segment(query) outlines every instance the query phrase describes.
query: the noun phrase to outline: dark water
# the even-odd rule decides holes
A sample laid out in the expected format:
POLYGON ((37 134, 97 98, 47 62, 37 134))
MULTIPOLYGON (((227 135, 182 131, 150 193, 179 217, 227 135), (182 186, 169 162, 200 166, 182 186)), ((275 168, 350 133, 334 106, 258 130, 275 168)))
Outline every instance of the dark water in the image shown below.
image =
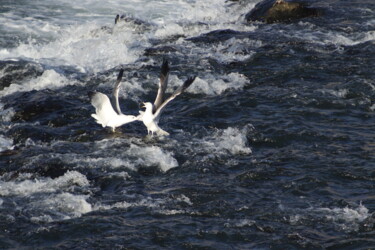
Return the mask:
MULTIPOLYGON (((66 63, 56 62, 51 50, 58 48, 50 32, 34 34, 38 42, 23 41, 21 35, 7 33, 1 34, 0 89, 0 147, 0 248, 127 249, 348 249, 375 249, 374 213, 375 207, 374 181, 375 177, 375 82, 375 2, 365 1, 307 1, 312 5, 324 9, 323 15, 288 24, 245 24, 240 16, 256 3, 235 3, 224 6, 231 15, 238 14, 238 20, 216 24, 193 19, 180 24, 199 31, 182 35, 169 26, 172 35, 153 38, 140 44, 125 42, 135 59, 105 67, 97 66, 108 63, 93 49, 89 55, 79 54, 72 60, 63 52, 56 54, 66 63), (157 88, 157 79, 163 57, 171 62, 171 83, 174 88, 190 75, 196 74, 198 78, 191 88, 168 105, 159 124, 170 136, 162 138, 146 136, 147 132, 142 123, 127 124, 113 133, 97 124, 90 115, 94 110, 87 97, 87 91, 99 90, 110 95, 119 67, 125 68, 124 83, 120 101, 126 113, 137 114, 140 101, 153 101, 157 88), (29 56, 30 49, 35 49, 37 55, 29 56), (9 37, 18 37, 18 42, 9 37)), ((76 50, 83 51, 98 37, 103 40, 112 35, 92 24, 89 38, 83 37, 85 47, 76 50)), ((131 32, 146 34, 152 26, 132 24, 131 32)), ((67 6, 60 15, 68 22, 70 10, 67 6)), ((8 17, 11 9, 3 8, 2 20, 8 17)), ((41 19, 53 20, 46 14, 41 19)), ((62 44, 74 49, 75 44, 62 44)), ((113 25, 110 17, 107 26, 113 25)))

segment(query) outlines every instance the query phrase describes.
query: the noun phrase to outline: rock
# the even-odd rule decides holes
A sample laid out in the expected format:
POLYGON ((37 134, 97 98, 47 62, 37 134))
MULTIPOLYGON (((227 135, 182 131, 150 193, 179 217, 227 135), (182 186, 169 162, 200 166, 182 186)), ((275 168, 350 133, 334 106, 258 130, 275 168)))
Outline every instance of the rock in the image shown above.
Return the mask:
POLYGON ((281 0, 264 0, 256 5, 245 17, 248 22, 255 21, 263 21, 267 23, 284 22, 290 22, 297 19, 314 16, 318 16, 319 12, 316 8, 311 8, 307 7, 304 3, 296 2, 292 2, 281 0))

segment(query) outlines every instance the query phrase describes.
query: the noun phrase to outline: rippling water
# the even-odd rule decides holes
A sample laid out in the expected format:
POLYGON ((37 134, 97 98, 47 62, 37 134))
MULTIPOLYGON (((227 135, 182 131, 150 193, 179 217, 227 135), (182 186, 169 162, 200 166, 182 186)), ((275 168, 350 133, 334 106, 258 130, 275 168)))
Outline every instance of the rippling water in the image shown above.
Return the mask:
POLYGON ((375 177, 375 82, 375 3, 369 0, 353 1, 307 1, 310 5, 323 9, 323 15, 287 24, 245 23, 244 16, 259 0, 228 2, 222 0, 202 1, 148 1, 138 0, 84 1, 48 0, 36 3, 21 1, 2 1, 0 8, 0 224, 0 248, 123 248, 136 249, 159 248, 186 249, 298 249, 302 248, 367 249, 375 247, 374 215, 375 205, 374 183, 375 177), (90 115, 94 112, 86 93, 95 90, 110 94, 119 69, 125 69, 120 101, 126 113, 137 115, 141 101, 152 101, 156 94, 159 71, 163 57, 171 62, 169 94, 189 76, 198 75, 191 87, 166 107, 159 125, 172 135, 165 137, 149 137, 142 123, 126 124, 113 133, 97 124, 90 115), (113 25, 116 14, 125 14, 128 21, 113 25))

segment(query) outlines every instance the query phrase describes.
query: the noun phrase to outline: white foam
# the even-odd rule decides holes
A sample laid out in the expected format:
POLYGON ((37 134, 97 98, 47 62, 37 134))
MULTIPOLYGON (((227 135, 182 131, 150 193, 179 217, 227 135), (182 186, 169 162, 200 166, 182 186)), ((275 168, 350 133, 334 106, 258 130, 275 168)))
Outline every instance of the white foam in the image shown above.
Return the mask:
POLYGON ((197 77, 195 81, 187 90, 187 92, 198 94, 202 94, 203 93, 207 95, 219 95, 226 91, 233 90, 241 90, 244 86, 250 82, 247 77, 241 74, 237 73, 232 73, 223 76, 206 73, 202 78, 197 77))
POLYGON ((0 93, 3 96, 15 93, 16 92, 26 92, 34 90, 40 90, 49 88, 50 89, 55 89, 60 88, 64 86, 82 84, 74 80, 68 79, 62 75, 53 70, 45 70, 42 75, 38 77, 25 82, 22 84, 12 84, 8 87, 4 88, 0 93))
POLYGON ((156 146, 144 147, 140 147, 132 144, 127 152, 128 153, 133 156, 136 156, 137 159, 135 161, 136 165, 147 166, 152 166, 156 165, 159 166, 162 171, 165 172, 171 169, 172 168, 178 167, 178 163, 176 159, 174 158, 173 157, 171 152, 166 152, 160 148, 156 146))
POLYGON ((126 30, 119 30, 113 33, 101 29, 100 25, 94 23, 86 23, 67 27, 56 40, 51 41, 47 43, 40 43, 34 40, 30 40, 27 42, 20 44, 17 48, 9 49, 0 53, 0 59, 17 58, 31 59, 36 62, 56 66, 73 66, 82 72, 96 72, 112 68, 121 64, 133 62, 137 59, 143 50, 142 43, 144 40, 148 44, 146 40, 131 32, 126 32, 126 30))
POLYGON ((232 38, 216 46, 210 47, 216 50, 212 52, 212 57, 222 63, 239 62, 243 61, 248 60, 255 54, 255 50, 250 50, 250 48, 257 48, 262 46, 262 42, 258 40, 252 40, 248 38, 242 39, 232 38))
POLYGON ((140 167, 159 167, 161 171, 165 172, 174 167, 178 167, 178 161, 173 157, 173 153, 167 151, 157 146, 138 146, 131 143, 129 146, 129 140, 119 139, 113 139, 111 140, 106 139, 95 142, 95 146, 91 148, 95 151, 90 156, 78 154, 55 154, 50 157, 58 158, 69 164, 73 163, 80 166, 98 167, 103 169, 114 170, 121 168, 125 168, 135 172, 140 167))
MULTIPOLYGON (((0 121, 3 122, 10 122, 13 117, 15 113, 14 109, 12 107, 4 110, 4 104, 2 103, 0 103, 0 121)), ((0 92, 1 94, 1 90, 0 92)))
POLYGON ((343 98, 345 98, 349 92, 348 89, 341 89, 337 90, 329 89, 321 89, 320 92, 324 94, 327 94, 325 93, 332 95, 336 97, 343 98))
POLYGON ((245 219, 241 219, 243 220, 231 221, 224 224, 225 227, 237 227, 235 228, 249 227, 255 224, 255 221, 253 220, 245 219))
POLYGON ((192 206, 190 205, 194 205, 193 204, 190 199, 191 198, 189 198, 186 196, 182 194, 176 197, 176 199, 177 201, 182 202, 186 204, 192 206))
POLYGON ((32 201, 29 205, 33 211, 30 212, 39 214, 30 218, 33 222, 49 222, 59 220, 64 220, 79 217, 83 214, 87 213, 92 211, 92 205, 85 200, 90 196, 84 195, 76 195, 69 193, 64 192, 60 194, 53 194, 48 196, 44 196, 40 201, 40 199, 32 201), (38 215, 42 213, 44 215, 38 215))
POLYGON ((342 208, 338 207, 331 208, 323 207, 312 207, 305 210, 298 210, 297 215, 293 209, 289 218, 289 222, 294 225, 304 224, 306 220, 315 221, 313 222, 319 221, 319 223, 328 223, 333 225, 336 229, 348 232, 358 231, 361 224, 368 218, 372 215, 369 211, 364 205, 360 204, 361 205, 353 205, 350 207, 346 207, 342 208))
POLYGON ((113 169, 120 168, 124 167, 130 170, 134 171, 136 170, 136 166, 127 159, 123 159, 119 157, 87 157, 80 155, 61 155, 62 159, 68 163, 74 163, 79 165, 83 165, 83 164, 102 168, 106 168, 113 169))
POLYGON ((361 204, 356 208, 351 208, 347 207, 343 208, 318 208, 317 211, 320 211, 324 213, 326 218, 340 224, 345 223, 350 223, 361 222, 368 218, 370 216, 369 212, 367 208, 361 204))
POLYGON ((1 135, 0 136, 0 152, 7 150, 12 150, 14 148, 13 144, 13 140, 5 137, 1 135))
MULTIPOLYGON (((9 181, 0 180, 0 196, 12 196, 12 201, 20 209, 30 216, 30 220, 34 222, 49 222, 59 220, 63 220, 78 217, 93 210, 91 204, 86 201, 89 197, 88 195, 74 194, 72 193, 78 188, 86 188, 89 186, 89 182, 85 176, 78 172, 74 171, 67 171, 64 175, 54 179, 41 177, 39 178, 34 178, 32 174, 19 174, 15 180, 9 181)), ((4 175, 1 179, 7 178, 4 175)))
POLYGON ((370 41, 375 41, 375 31, 361 32, 352 32, 348 33, 332 31, 322 30, 314 24, 308 23, 300 22, 297 24, 304 26, 303 33, 299 32, 291 34, 284 34, 295 39, 301 39, 301 36, 305 40, 324 46, 328 45, 345 46, 352 46, 356 45, 370 41))
MULTIPOLYGON (((24 34, 34 34, 35 39, 31 37, 21 42, 17 47, 9 49, 8 48, 0 50, 0 59, 30 59, 34 61, 52 66, 74 66, 80 71, 94 73, 109 69, 122 64, 133 63, 143 55, 144 49, 150 47, 152 40, 179 35, 190 37, 214 30, 232 28, 239 31, 244 30, 255 29, 250 25, 243 25, 241 15, 247 12, 250 8, 239 5, 235 7, 228 7, 228 4, 221 0, 208 1, 147 1, 134 0, 125 2, 121 1, 106 1, 106 9, 96 1, 70 2, 58 3, 55 10, 48 11, 62 12, 58 18, 52 18, 45 20, 38 19, 38 7, 28 12, 30 16, 23 18, 19 18, 17 13, 10 12, 8 17, 3 18, 5 23, 16 27, 3 27, 4 30, 10 30, 24 34), (113 28, 114 18, 116 13, 132 15, 151 24, 149 28, 137 33, 135 28, 128 25, 117 25, 113 28), (108 27, 102 29, 103 25, 108 27)), ((242 56, 238 53, 242 48, 234 43, 229 46, 228 57, 236 56, 239 61, 249 57, 242 56)), ((249 6, 254 6, 253 2, 249 6)), ((48 16, 52 16, 49 12, 48 16)))
POLYGON ((69 191, 75 186, 80 186, 82 187, 90 185, 86 177, 80 173, 75 171, 67 171, 64 175, 54 179, 48 178, 43 178, 31 180, 13 181, 0 181, 0 195, 5 196, 29 196, 36 193, 52 193, 60 190, 64 190, 69 191))
MULTIPOLYGON (((117 202, 113 204, 97 204, 93 206, 93 210, 108 210, 116 208, 127 209, 133 207, 144 207, 148 208, 152 210, 152 212, 167 215, 186 214, 188 210, 176 209, 173 208, 175 201, 186 204, 190 206, 193 205, 189 198, 184 195, 180 195, 174 198, 161 198, 143 197, 139 197, 139 199, 135 201, 130 202, 126 201, 117 202), (172 208, 165 208, 170 207, 172 208)), ((191 214, 195 212, 189 213, 191 214)))
POLYGON ((151 197, 148 197, 144 198, 139 199, 141 200, 130 202, 124 201, 120 202, 116 202, 115 204, 110 205, 98 204, 94 206, 94 210, 107 210, 111 209, 116 208, 126 209, 132 207, 144 207, 151 208, 156 209, 154 208, 159 208, 166 203, 166 199, 152 199, 151 197))
POLYGON ((211 152, 215 152, 217 154, 227 154, 228 152, 231 154, 251 154, 252 150, 247 145, 247 140, 246 135, 249 128, 245 127, 241 130, 237 128, 228 127, 227 129, 215 131, 212 136, 204 139, 203 144, 207 151, 211 152))

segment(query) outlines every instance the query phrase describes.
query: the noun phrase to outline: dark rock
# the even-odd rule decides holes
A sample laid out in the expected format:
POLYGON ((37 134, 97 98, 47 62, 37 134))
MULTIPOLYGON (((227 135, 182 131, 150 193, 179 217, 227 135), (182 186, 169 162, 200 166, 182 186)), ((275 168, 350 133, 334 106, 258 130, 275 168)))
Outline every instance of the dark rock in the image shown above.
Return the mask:
POLYGON ((243 38, 248 37, 248 34, 244 32, 241 32, 229 29, 225 29, 221 30, 215 30, 208 33, 206 33, 199 35, 199 36, 186 39, 186 40, 191 41, 197 43, 212 43, 225 41, 234 37, 239 38, 243 38))
POLYGON ((140 19, 134 17, 130 15, 117 15, 115 18, 115 25, 124 24, 125 24, 131 27, 135 32, 139 32, 141 33, 151 29, 152 28, 152 24, 149 23, 140 19))
POLYGON ((262 21, 267 23, 284 22, 290 22, 294 20, 307 17, 318 16, 319 14, 318 9, 314 8, 307 7, 304 3, 280 0, 264 0, 256 5, 245 17, 248 22, 255 21, 262 21))

